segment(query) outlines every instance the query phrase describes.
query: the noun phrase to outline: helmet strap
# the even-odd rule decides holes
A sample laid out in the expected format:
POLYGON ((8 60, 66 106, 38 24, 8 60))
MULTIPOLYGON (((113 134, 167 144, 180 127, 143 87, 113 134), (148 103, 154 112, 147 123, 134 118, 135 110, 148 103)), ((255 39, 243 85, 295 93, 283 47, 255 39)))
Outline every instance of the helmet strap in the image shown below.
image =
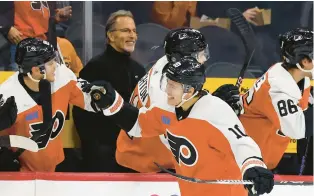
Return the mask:
POLYGON ((198 91, 196 91, 190 98, 186 99, 184 98, 187 94, 188 93, 183 93, 182 97, 181 98, 181 102, 175 107, 177 108, 181 107, 184 103, 190 100, 198 94, 198 91))
POLYGON ((314 66, 311 70, 307 70, 303 69, 299 63, 296 64, 296 65, 298 68, 299 69, 304 72, 308 73, 312 73, 312 79, 314 79, 314 66))
MULTIPOLYGON (((41 81, 39 80, 34 79, 30 73, 29 71, 27 74, 27 76, 33 81, 38 83, 41 81)), ((46 79, 46 73, 43 69, 41 72, 44 76, 43 80, 44 79, 46 79)))

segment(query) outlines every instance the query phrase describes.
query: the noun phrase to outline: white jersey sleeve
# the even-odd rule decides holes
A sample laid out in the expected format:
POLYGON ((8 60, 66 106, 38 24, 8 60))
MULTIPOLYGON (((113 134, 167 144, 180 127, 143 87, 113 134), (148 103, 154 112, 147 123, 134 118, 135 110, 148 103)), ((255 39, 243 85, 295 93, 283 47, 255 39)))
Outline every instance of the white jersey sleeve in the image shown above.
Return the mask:
POLYGON ((90 94, 82 91, 83 85, 88 84, 88 81, 86 81, 82 79, 78 79, 75 75, 70 69, 63 65, 59 65, 56 70, 55 79, 56 80, 52 83, 52 91, 55 92, 59 91, 59 89, 66 88, 70 96, 69 97, 69 103, 77 106, 87 111, 91 112, 95 112, 95 111, 92 104, 92 100, 90 94))
POLYGON ((281 129, 280 130, 284 135, 294 139, 300 139, 305 137, 305 117, 302 109, 298 104, 299 100, 286 94, 279 92, 274 91, 270 91, 270 94, 273 106, 275 110, 279 120, 281 129))
MULTIPOLYGON (((302 100, 302 96, 301 91, 289 72, 286 71, 280 64, 276 64, 268 73, 268 79, 270 87, 269 91, 269 95, 275 111, 279 120, 280 126, 280 130, 284 135, 294 139, 300 139, 305 137, 305 118, 303 110, 300 106, 300 101, 302 100)), ((309 84, 308 78, 304 81, 309 84)))

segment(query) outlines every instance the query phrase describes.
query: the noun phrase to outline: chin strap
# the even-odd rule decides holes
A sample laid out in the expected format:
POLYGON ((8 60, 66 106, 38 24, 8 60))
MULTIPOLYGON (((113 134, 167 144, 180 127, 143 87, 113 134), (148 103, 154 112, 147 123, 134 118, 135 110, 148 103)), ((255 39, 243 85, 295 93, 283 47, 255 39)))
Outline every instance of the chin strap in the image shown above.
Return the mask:
POLYGON ((187 93, 183 93, 181 100, 181 102, 175 107, 177 108, 181 107, 184 103, 190 100, 198 94, 198 91, 194 93, 190 98, 186 99, 183 98, 185 97, 187 93))
MULTIPOLYGON (((310 70, 306 70, 301 67, 299 63, 297 63, 296 66, 302 71, 308 73, 312 73, 312 79, 314 79, 314 67, 310 70)), ((313 60, 312 63, 314 63, 313 60)))
MULTIPOLYGON (((29 71, 27 74, 27 75, 32 81, 37 82, 38 82, 39 84, 40 80, 37 80, 32 77, 29 71)), ((46 79, 46 75, 45 71, 41 71, 44 73, 42 73, 44 76, 43 80, 44 79, 46 79)))

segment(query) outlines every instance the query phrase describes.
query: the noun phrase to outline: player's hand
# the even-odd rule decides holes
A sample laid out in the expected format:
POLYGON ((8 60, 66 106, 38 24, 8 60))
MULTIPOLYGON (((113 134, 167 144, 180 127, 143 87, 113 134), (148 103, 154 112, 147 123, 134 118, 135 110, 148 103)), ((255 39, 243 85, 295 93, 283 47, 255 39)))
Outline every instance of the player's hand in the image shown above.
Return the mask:
POLYGON ((4 129, 6 129, 10 127, 15 123, 17 116, 17 107, 15 102, 15 98, 12 96, 5 100, 2 94, 0 94, 0 131, 4 129))
POLYGON ((66 6, 66 7, 58 9, 56 9, 55 19, 57 22, 61 22, 66 21, 71 17, 72 17, 72 7, 70 6, 66 6))
POLYGON ((235 85, 231 84, 226 84, 221 86, 216 90, 216 91, 212 93, 212 95, 218 97, 227 103, 234 111, 237 115, 239 115, 241 111, 242 108, 240 102, 239 104, 240 98, 240 94, 239 90, 235 85))
POLYGON ((94 82, 85 84, 82 89, 82 91, 90 94, 93 102, 99 109, 106 110, 112 107, 121 97, 115 90, 111 85, 109 82, 103 81, 96 81, 94 82))
POLYGON ((102 109, 106 109, 112 105, 116 97, 115 91, 109 82, 103 81, 97 81, 90 84, 92 85, 91 89, 91 95, 92 99, 98 107, 102 109))
POLYGON ((243 16, 245 17, 247 21, 255 25, 257 25, 257 24, 254 20, 259 11, 259 8, 256 7, 254 8, 247 9, 244 13, 243 11, 243 16))
POLYGON ((9 31, 7 37, 10 42, 14 44, 18 44, 23 38, 22 37, 23 34, 14 27, 12 26, 9 31))
POLYGON ((274 177, 273 173, 269 170, 265 168, 258 166, 247 169, 244 173, 243 178, 243 180, 249 180, 253 181, 254 184, 252 185, 245 185, 245 187, 251 194, 260 195, 261 195, 265 193, 269 193, 272 191, 274 184, 274 177))

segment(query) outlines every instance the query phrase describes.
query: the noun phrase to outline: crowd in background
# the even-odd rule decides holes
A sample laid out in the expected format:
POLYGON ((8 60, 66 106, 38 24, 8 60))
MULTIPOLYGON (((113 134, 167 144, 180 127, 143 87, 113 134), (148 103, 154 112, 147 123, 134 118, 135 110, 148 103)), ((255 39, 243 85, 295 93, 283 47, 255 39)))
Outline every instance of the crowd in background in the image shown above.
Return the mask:
MULTIPOLYGON (((125 100, 129 100, 136 84, 149 69, 163 54, 162 46, 165 35, 172 29, 185 26, 199 29, 205 36, 209 44, 210 58, 206 63, 209 68, 221 63, 228 64, 235 72, 220 69, 212 69, 207 73, 207 77, 236 77, 244 61, 245 51, 243 44, 233 24, 229 22, 226 13, 227 8, 235 7, 242 11, 244 16, 254 29, 257 39, 256 45, 257 49, 246 76, 252 78, 258 78, 273 64, 280 61, 278 35, 296 27, 306 27, 313 28, 313 2, 258 2, 244 2, 184 1, 126 2, 120 1, 100 2, 102 1, 92 2, 92 36, 90 40, 92 48, 88 48, 84 39, 86 31, 84 27, 88 13, 81 12, 86 8, 86 2, 56 2, 34 1, 30 2, 0 2, 0 70, 9 71, 17 71, 18 67, 14 60, 16 44, 27 37, 34 37, 50 41, 58 49, 62 61, 77 75, 91 82, 99 80, 107 80, 118 91, 125 100), (117 19, 116 15, 125 17, 117 19), (32 11, 36 13, 32 15, 28 15, 32 11)), ((81 143, 81 149, 65 149, 66 160, 57 167, 57 171, 98 172, 134 172, 133 170, 123 167, 116 163, 115 158, 116 142, 120 128, 101 115, 90 113, 74 107, 73 112, 73 118, 81 143)), ((281 162, 275 172, 281 174, 298 174, 300 164, 307 141, 299 141, 298 154, 285 154, 281 162)), ((306 171, 306 175, 314 171, 306 171)))

